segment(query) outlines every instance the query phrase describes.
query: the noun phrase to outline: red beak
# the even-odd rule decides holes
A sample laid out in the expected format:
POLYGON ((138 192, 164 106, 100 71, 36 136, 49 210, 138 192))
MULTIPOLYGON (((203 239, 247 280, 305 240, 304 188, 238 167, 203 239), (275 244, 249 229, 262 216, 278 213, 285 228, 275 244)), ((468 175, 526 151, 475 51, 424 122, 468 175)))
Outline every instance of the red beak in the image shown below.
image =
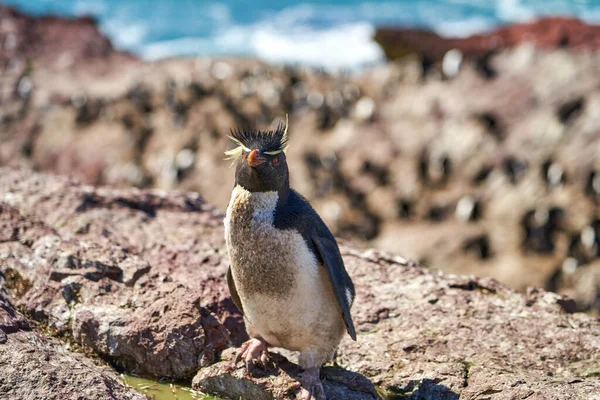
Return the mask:
POLYGON ((252 150, 248 156, 247 160, 248 164, 252 167, 256 167, 259 165, 263 164, 266 160, 264 157, 260 156, 259 151, 255 149, 256 150, 252 150))

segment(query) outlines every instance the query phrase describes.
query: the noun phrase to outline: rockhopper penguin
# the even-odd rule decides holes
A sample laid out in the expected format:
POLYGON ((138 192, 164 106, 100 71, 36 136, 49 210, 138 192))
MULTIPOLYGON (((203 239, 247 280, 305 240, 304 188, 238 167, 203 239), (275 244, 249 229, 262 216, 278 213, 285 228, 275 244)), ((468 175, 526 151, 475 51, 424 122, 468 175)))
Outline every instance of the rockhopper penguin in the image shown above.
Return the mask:
POLYGON ((268 361, 268 345, 300 352, 299 363, 303 371, 299 377, 300 399, 326 399, 319 376, 321 366, 331 359, 346 330, 355 341, 356 335, 350 311, 355 295, 354 286, 346 270, 335 238, 308 201, 290 187, 285 152, 287 140, 287 123, 271 131, 233 130, 231 138, 238 147, 225 153, 236 162, 235 184, 225 218, 225 236, 231 264, 226 277, 234 303, 243 314, 250 340, 241 346, 236 362, 243 358, 249 373, 257 366, 266 368, 268 361))

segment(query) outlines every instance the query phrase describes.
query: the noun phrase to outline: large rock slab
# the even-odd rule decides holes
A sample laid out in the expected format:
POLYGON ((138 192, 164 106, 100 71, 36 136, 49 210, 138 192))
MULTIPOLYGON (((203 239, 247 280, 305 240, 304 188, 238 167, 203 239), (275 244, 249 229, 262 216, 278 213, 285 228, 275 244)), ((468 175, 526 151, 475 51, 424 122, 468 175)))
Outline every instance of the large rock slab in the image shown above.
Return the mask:
MULTIPOLYGON (((242 363, 232 365, 237 351, 231 349, 223 353, 221 362, 202 369, 194 378, 192 384, 194 388, 206 393, 213 393, 226 398, 237 399, 267 400, 276 399, 294 399, 298 392, 297 379, 300 369, 298 365, 292 363, 280 354, 271 353, 272 364, 268 370, 256 377, 248 376, 242 363)), ((328 366, 321 369, 321 376, 327 399, 332 400, 376 400, 379 396, 370 380, 359 374, 338 367, 328 366)))
POLYGON ((34 319, 45 324, 58 335, 65 335, 128 371, 149 376, 183 379, 192 377, 198 367, 214 361, 231 340, 238 344, 244 338, 235 309, 229 298, 224 278, 228 260, 223 255, 224 244, 220 215, 194 195, 94 189, 67 179, 3 169, 0 173, 0 260, 0 270, 16 304, 34 319), (232 338, 225 326, 231 327, 232 338))
POLYGON ((144 400, 146 396, 125 385, 110 368, 81 354, 68 351, 63 343, 47 337, 39 331, 21 314, 16 310, 4 295, 0 293, 0 398, 29 400, 38 399, 76 400, 80 399, 101 400, 144 400))
POLYGON ((362 373, 389 394, 411 396, 415 398, 464 399, 486 398, 493 399, 524 398, 564 399, 581 398, 600 393, 600 320, 578 313, 568 313, 574 309, 574 302, 555 294, 534 289, 523 295, 492 279, 450 275, 417 267, 399 258, 373 251, 359 253, 349 248, 343 248, 344 259, 356 285, 357 297, 353 313, 360 332, 357 343, 346 339, 341 344, 337 361, 340 365, 362 373))

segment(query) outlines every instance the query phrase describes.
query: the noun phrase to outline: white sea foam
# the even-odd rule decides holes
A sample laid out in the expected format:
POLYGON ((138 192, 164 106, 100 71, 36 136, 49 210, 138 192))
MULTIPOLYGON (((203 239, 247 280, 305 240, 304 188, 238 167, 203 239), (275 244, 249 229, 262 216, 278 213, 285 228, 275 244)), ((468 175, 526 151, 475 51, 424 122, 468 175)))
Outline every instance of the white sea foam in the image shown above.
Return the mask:
POLYGON ((151 43, 141 47, 140 54, 146 59, 152 60, 177 56, 231 54, 257 57, 266 61, 277 63, 292 63, 322 67, 327 69, 354 68, 383 60, 383 51, 373 42, 374 28, 370 23, 360 22, 343 24, 317 29, 311 26, 307 21, 315 17, 315 8, 309 5, 301 5, 289 8, 250 25, 239 25, 224 23, 230 14, 221 7, 218 11, 217 16, 221 22, 217 31, 211 38, 189 37, 151 43))
POLYGON ((443 21, 435 25, 435 31, 442 36, 451 37, 467 37, 476 34, 488 31, 495 26, 494 21, 483 17, 472 17, 463 20, 453 21, 443 21))
POLYGON ((335 27, 330 29, 316 31, 301 28, 282 34, 271 27, 256 30, 252 35, 251 44, 256 55, 261 58, 270 61, 284 63, 298 62, 304 64, 334 69, 349 67, 356 67, 374 63, 383 59, 383 51, 371 40, 375 29, 368 23, 355 23, 335 27))
POLYGON ((305 65, 318 66, 330 69, 352 68, 375 63, 383 60, 383 51, 371 40, 375 30, 370 24, 358 23, 339 26, 329 29, 315 31, 300 27, 292 31, 282 32, 268 26, 234 27, 211 39, 191 37, 152 43, 142 47, 141 54, 145 59, 152 60, 177 56, 209 55, 220 54, 252 55, 267 61, 278 63, 296 63, 305 65))

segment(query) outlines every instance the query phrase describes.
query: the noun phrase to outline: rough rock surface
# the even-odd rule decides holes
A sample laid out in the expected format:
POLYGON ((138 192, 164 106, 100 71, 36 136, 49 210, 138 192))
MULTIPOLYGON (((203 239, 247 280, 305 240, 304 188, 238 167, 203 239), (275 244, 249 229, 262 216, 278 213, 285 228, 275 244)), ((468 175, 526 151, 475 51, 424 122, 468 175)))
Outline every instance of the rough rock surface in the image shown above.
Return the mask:
MULTIPOLYGON (((271 66, 254 60, 224 59, 171 60, 154 63, 107 61, 104 73, 80 60, 65 72, 39 61, 31 68, 17 52, 3 68, 0 84, 0 165, 24 166, 76 177, 87 183, 195 191, 224 211, 234 176, 222 154, 231 145, 226 137, 232 127, 254 125, 265 128, 289 112, 291 141, 289 152, 292 185, 307 197, 336 234, 374 247, 407 255, 425 265, 457 273, 492 276, 523 292, 529 284, 555 291, 574 293, 579 310, 591 311, 600 307, 600 280, 592 267, 600 258, 600 223, 597 217, 600 198, 600 167, 599 160, 600 58, 594 46, 597 27, 561 20, 547 20, 513 28, 520 31, 545 32, 553 39, 576 28, 581 32, 569 34, 569 46, 544 50, 525 42, 473 62, 463 62, 453 76, 443 76, 410 57, 353 75, 329 74, 306 69, 271 66), (582 52, 572 49, 581 42, 582 52)), ((12 17, 5 26, 15 26, 25 16, 12 17)), ((497 34, 511 40, 519 34, 497 34)), ((73 46, 85 48, 85 42, 73 46)))
MULTIPOLYGON (((336 364, 369 377, 387 398, 434 399, 585 399, 600 395, 600 321, 574 312, 571 300, 533 288, 524 296, 494 280, 448 275, 414 266, 402 259, 374 251, 361 253, 344 246, 342 252, 348 269, 356 284, 358 298, 352 311, 359 330, 358 342, 344 339, 338 353, 336 364)), ((231 367, 230 361, 224 361, 200 371, 194 380, 195 387, 226 397, 240 387, 253 386, 265 398, 288 398, 290 378, 281 381, 282 370, 277 375, 260 378, 252 378, 231 367)))
MULTIPOLYGON (((251 377, 246 374, 241 362, 234 367, 232 361, 237 353, 233 348, 223 353, 222 361, 199 371, 192 383, 192 387, 206 393, 213 393, 227 398, 236 399, 268 400, 273 399, 294 399, 298 391, 296 379, 300 370, 298 365, 290 362, 284 357, 275 353, 271 353, 271 368, 256 377, 251 377)), ((322 369, 321 374, 326 395, 328 400, 377 400, 377 393, 371 381, 360 374, 345 370, 339 367, 327 366, 322 369)))
POLYGON ((77 400, 81 399, 98 400, 142 400, 147 398, 123 383, 110 368, 94 362, 83 355, 68 351, 63 344, 42 334, 21 314, 15 310, 4 294, 0 293, 0 398, 30 400, 36 399, 77 400))
POLYGON ((470 399, 505 399, 514 398, 559 399, 584 398, 600 392, 599 368, 600 364, 600 320, 573 311, 572 301, 552 293, 531 288, 525 296, 492 279, 451 275, 407 265, 405 261, 377 252, 358 253, 346 247, 343 252, 345 262, 356 284, 357 296, 353 314, 360 330, 359 341, 343 340, 338 356, 338 364, 364 374, 388 393, 413 398, 470 399))
POLYGON ((29 316, 45 324, 59 335, 66 336, 130 372, 156 377, 191 378, 199 366, 212 362, 229 343, 230 335, 223 325, 230 326, 234 335, 244 334, 237 326, 236 317, 223 280, 228 260, 223 255, 221 218, 196 195, 172 194, 168 196, 159 193, 93 189, 64 178, 41 176, 25 172, 1 169, 0 177, 0 272, 17 305, 29 316), (215 312, 219 315, 223 324, 216 319, 215 312))
MULTIPOLYGON (((152 190, 93 188, 65 178, 0 167, 0 260, 1 284, 7 288, 14 301, 26 314, 130 371, 157 376, 188 378, 199 368, 219 359, 219 352, 228 346, 227 326, 235 343, 243 340, 242 323, 231 302, 224 280, 227 265, 221 216, 193 194, 157 192, 152 190)), ((534 398, 583 398, 600 390, 600 320, 575 312, 572 300, 536 289, 523 296, 492 279, 467 278, 430 270, 377 251, 362 252, 343 244, 341 252, 358 291, 353 313, 359 334, 358 342, 343 339, 336 362, 343 368, 362 374, 391 396, 412 396, 416 398, 513 398, 518 395, 534 398)), ((227 360, 202 370, 197 380, 222 396, 242 384, 278 396, 289 393, 288 365, 282 359, 279 374, 256 381, 243 377, 241 370, 231 370, 227 360)), ((343 382, 355 375, 332 369, 342 390, 349 390, 343 382)))

